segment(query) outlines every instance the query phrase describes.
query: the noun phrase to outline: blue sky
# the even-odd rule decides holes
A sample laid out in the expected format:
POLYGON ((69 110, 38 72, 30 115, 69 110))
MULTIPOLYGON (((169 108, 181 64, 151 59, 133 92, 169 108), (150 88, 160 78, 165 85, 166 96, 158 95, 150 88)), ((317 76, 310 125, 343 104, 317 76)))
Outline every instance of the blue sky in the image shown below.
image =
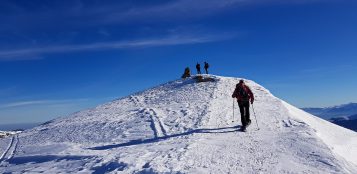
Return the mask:
POLYGON ((313 107, 327 106, 357 101, 357 83, 355 75, 357 74, 357 2, 340 0, 292 0, 287 2, 282 0, 183 0, 149 1, 143 0, 121 1, 72 0, 68 1, 57 0, 49 1, 34 0, 30 1, 2 0, 0 7, 0 112, 1 124, 14 123, 41 122, 76 111, 91 107, 180 77, 185 67, 189 66, 194 70, 195 63, 207 61, 211 64, 211 72, 218 75, 240 77, 254 80, 269 89, 273 94, 298 107, 315 106, 313 107))

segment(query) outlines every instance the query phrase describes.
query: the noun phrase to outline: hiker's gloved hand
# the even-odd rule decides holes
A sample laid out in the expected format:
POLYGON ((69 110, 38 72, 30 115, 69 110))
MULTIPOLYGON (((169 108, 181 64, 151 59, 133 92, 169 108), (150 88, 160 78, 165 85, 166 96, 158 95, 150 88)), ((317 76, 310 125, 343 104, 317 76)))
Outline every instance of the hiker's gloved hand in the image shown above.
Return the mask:
POLYGON ((254 101, 254 100, 252 98, 251 103, 252 105, 254 101))

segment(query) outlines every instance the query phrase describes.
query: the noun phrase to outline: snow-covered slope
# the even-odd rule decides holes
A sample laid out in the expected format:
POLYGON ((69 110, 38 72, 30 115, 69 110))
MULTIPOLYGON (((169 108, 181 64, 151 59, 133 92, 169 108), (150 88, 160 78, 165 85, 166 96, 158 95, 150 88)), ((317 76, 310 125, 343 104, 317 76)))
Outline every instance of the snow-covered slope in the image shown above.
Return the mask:
POLYGON ((266 89, 252 81, 246 80, 256 98, 254 109, 260 129, 258 131, 253 112, 251 117, 253 122, 246 133, 238 132, 240 123, 238 106, 235 101, 235 114, 233 119, 233 100, 231 96, 235 86, 239 79, 215 76, 211 76, 216 81, 197 83, 192 79, 178 80, 102 105, 92 109, 75 113, 65 118, 60 118, 24 132, 15 137, 0 139, 0 149, 3 153, 0 163, 0 173, 11 172, 20 173, 24 172, 69 173, 102 173, 106 172, 119 173, 272 173, 357 173, 357 133, 335 125, 302 111, 275 97, 266 89))

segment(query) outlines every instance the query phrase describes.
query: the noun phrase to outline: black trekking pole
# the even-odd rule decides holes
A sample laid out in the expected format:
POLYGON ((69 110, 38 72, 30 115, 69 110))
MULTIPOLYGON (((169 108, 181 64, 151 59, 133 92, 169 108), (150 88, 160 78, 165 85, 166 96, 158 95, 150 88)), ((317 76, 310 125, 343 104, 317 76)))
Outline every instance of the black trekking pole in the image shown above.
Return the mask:
POLYGON ((234 97, 233 99, 233 115, 232 122, 234 122, 234 108, 235 110, 234 104, 235 106, 234 101, 234 97))
POLYGON ((254 110, 254 106, 252 102, 253 115, 254 114, 257 126, 258 130, 260 130, 257 120, 256 115, 254 110))

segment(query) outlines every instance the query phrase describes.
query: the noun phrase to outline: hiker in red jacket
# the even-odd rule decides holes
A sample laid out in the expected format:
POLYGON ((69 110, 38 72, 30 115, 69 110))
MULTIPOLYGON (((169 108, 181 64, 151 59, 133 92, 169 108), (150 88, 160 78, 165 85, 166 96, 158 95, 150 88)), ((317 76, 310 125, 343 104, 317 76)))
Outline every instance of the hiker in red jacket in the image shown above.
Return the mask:
POLYGON ((240 130, 245 131, 247 126, 249 126, 251 122, 250 117, 249 106, 250 108, 249 100, 252 105, 254 101, 254 96, 250 88, 246 85, 245 84, 243 80, 240 80, 236 87, 232 96, 232 98, 237 98, 237 101, 240 109, 242 126, 240 130))

